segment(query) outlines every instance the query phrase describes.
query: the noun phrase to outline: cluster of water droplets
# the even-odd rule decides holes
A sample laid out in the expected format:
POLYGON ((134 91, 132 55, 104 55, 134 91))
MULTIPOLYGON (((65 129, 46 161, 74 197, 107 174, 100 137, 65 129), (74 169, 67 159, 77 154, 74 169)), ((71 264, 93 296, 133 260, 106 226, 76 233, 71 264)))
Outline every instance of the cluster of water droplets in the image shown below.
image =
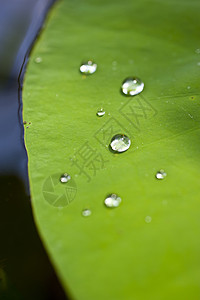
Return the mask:
MULTIPOLYGON (((127 77, 122 83, 121 87, 121 91, 123 95, 128 96, 135 96, 142 92, 144 88, 144 82, 137 77, 127 77)), ((127 135, 119 133, 113 136, 110 142, 110 149, 115 153, 122 153, 128 150, 131 145, 131 141, 127 135)), ((107 196, 104 200, 104 205, 108 208, 115 208, 120 205, 122 201, 121 197, 114 193, 107 196)), ((97 64, 91 60, 89 60, 81 64, 80 68, 80 72, 85 75, 90 75, 96 72, 97 68, 97 64)), ((63 184, 67 184, 71 180, 71 176, 67 173, 63 173, 60 178, 60 182, 63 184)), ((164 179, 167 175, 164 170, 159 170, 155 175, 156 179, 160 180, 164 179)), ((87 217, 91 216, 92 212, 89 208, 84 208, 81 213, 83 217, 87 217)), ((97 117, 102 117, 107 113, 101 106, 96 113, 97 117)), ((152 216, 146 216, 144 220, 146 223, 150 223, 152 220, 152 216)), ((111 64, 114 71, 116 69, 117 63, 116 61, 111 64)), ((35 59, 36 64, 42 61, 40 57, 35 59)))

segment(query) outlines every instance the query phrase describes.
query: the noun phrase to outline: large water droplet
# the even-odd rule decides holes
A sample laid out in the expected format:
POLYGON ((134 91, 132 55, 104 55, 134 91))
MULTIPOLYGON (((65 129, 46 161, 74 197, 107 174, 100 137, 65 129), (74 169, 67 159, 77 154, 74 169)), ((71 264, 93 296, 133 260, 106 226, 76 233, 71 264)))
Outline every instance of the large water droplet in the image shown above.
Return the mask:
POLYGON ((80 72, 86 75, 88 75, 92 74, 96 71, 97 67, 97 64, 90 60, 89 61, 82 63, 80 67, 80 72))
POLYGON ((157 172, 156 175, 155 175, 158 180, 160 180, 164 179, 167 175, 165 171, 163 170, 161 170, 157 172))
POLYGON ((125 135, 121 134, 118 134, 114 136, 111 140, 110 146, 113 151, 118 152, 123 152, 129 149, 129 148, 131 144, 131 142, 129 138, 125 135))
POLYGON ((121 202, 121 198, 117 195, 115 194, 111 194, 109 195, 108 195, 104 201, 104 204, 107 206, 105 207, 114 208, 119 206, 121 202))
POLYGON ((101 109, 98 109, 96 115, 99 117, 101 117, 105 115, 105 112, 103 108, 99 108, 101 109))
POLYGON ((123 81, 121 89, 122 89, 122 93, 129 96, 133 96, 138 94, 142 92, 144 88, 144 84, 139 78, 133 77, 129 77, 131 78, 127 78, 123 81))
POLYGON ((91 211, 90 209, 84 209, 82 212, 82 216, 86 217, 90 216, 92 212, 91 211))
POLYGON ((67 183, 70 179, 71 181, 71 176, 69 174, 65 173, 61 175, 60 180, 61 183, 67 183))

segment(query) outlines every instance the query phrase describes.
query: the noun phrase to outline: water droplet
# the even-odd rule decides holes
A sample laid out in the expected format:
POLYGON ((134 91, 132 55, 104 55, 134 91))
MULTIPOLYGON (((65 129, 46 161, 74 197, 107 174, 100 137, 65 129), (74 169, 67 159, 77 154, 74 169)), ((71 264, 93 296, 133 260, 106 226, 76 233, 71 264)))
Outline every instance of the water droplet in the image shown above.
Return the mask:
POLYGON ((148 223, 150 223, 152 221, 152 217, 150 216, 146 216, 145 218, 145 222, 148 223))
POLYGON ((96 71, 97 67, 97 64, 90 60, 89 61, 82 63, 80 67, 80 72, 83 74, 88 75, 92 74, 96 71))
POLYGON ((105 207, 114 208, 119 206, 121 202, 121 198, 117 195, 115 194, 111 194, 109 195, 108 195, 104 201, 104 204, 107 206, 105 207))
POLYGON ((200 66, 200 62, 199 63, 198 61, 197 66, 200 66))
POLYGON ((164 179, 167 175, 165 171, 163 170, 161 170, 156 173, 156 178, 160 180, 164 179))
POLYGON ((60 181, 62 183, 67 183, 70 179, 71 181, 71 176, 69 174, 65 173, 62 175, 61 174, 60 181))
POLYGON ((105 112, 103 108, 101 108, 98 110, 97 111, 96 115, 99 117, 101 117, 105 115, 105 112))
POLYGON ((127 95, 132 96, 136 95, 142 92, 144 88, 144 84, 139 78, 133 77, 129 77, 131 78, 127 78, 123 81, 121 89, 123 94, 127 95))
POLYGON ((41 63, 42 62, 42 58, 40 57, 36 57, 35 60, 36 63, 41 63))
POLYGON ((187 89, 190 89, 192 87, 188 86, 187 89))
POLYGON ((84 209, 82 212, 82 216, 87 217, 91 215, 92 213, 90 209, 84 209))
POLYGON ((198 54, 200 54, 200 48, 199 48, 194 51, 198 54))
POLYGON ((131 142, 129 138, 125 135, 121 134, 118 134, 114 136, 111 140, 110 146, 113 151, 118 152, 123 152, 129 149, 129 148, 131 144, 131 142))

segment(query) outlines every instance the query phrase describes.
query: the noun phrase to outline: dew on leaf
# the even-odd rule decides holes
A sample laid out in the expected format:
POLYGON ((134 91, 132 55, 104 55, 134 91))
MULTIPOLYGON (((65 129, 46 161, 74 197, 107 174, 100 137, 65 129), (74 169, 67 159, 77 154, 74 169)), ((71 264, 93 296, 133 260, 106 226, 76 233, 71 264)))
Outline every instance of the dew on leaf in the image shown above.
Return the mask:
POLYGON ((66 183, 71 180, 71 176, 69 174, 65 173, 61 175, 60 180, 61 183, 66 183))
POLYGON ((115 194, 111 194, 109 195, 108 195, 104 201, 105 206, 109 208, 114 208, 119 206, 121 202, 121 198, 117 195, 115 194))
POLYGON ((99 117, 101 117, 105 115, 105 112, 103 108, 99 108, 101 109, 98 109, 96 115, 99 117))
POLYGON ((90 209, 85 209, 83 210, 82 211, 82 216, 87 217, 91 215, 92 213, 90 209))
POLYGON ((41 63, 42 62, 42 58, 40 57, 36 57, 35 60, 36 63, 41 63))
POLYGON ((83 74, 88 75, 92 74, 96 71, 97 67, 97 64, 90 60, 89 61, 82 63, 80 67, 80 72, 83 74))
POLYGON ((148 223, 150 223, 152 221, 152 217, 150 216, 146 216, 145 218, 145 222, 148 223))
POLYGON ((167 175, 165 171, 163 170, 161 170, 157 172, 156 175, 155 175, 158 180, 160 180, 164 179, 167 175))
POLYGON ((128 150, 131 144, 131 141, 126 135, 122 134, 118 134, 114 136, 113 137, 111 140, 110 145, 111 149, 115 152, 119 152, 120 153, 125 151, 128 150))
POLYGON ((122 93, 129 96, 133 96, 138 94, 142 92, 144 88, 144 84, 139 78, 135 77, 129 77, 124 80, 121 87, 122 93))

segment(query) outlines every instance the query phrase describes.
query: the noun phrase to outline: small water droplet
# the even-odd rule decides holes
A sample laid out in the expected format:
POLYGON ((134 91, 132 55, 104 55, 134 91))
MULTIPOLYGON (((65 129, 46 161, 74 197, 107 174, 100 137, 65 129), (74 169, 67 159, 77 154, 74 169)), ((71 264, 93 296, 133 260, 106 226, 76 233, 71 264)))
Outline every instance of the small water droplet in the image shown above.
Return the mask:
POLYGON ((200 66, 200 62, 199 63, 198 61, 197 66, 200 66))
POLYGON ((113 151, 118 152, 123 152, 129 149, 129 148, 131 144, 131 142, 129 138, 125 135, 121 134, 118 134, 114 136, 111 140, 110 146, 113 151))
POLYGON ((164 179, 167 175, 165 171, 163 170, 161 170, 156 173, 156 177, 159 181, 160 180, 164 179))
POLYGON ((150 223, 152 221, 152 217, 150 216, 146 216, 145 218, 145 222, 148 223, 150 223))
POLYGON ((36 63, 41 63, 42 62, 42 58, 40 57, 36 57, 35 60, 36 63))
POLYGON ((129 77, 131 78, 127 78, 123 81, 121 89, 123 94, 127 95, 132 96, 136 95, 142 92, 144 88, 144 84, 139 78, 133 77, 129 77))
POLYGON ((200 54, 200 48, 198 48, 194 51, 198 54, 200 54))
POLYGON ((105 112, 103 108, 99 108, 101 109, 98 109, 96 115, 99 117, 101 117, 105 115, 105 112))
POLYGON ((190 89, 192 87, 188 86, 187 85, 187 89, 190 89))
POLYGON ((65 173, 61 175, 60 180, 61 183, 67 183, 70 179, 71 181, 71 176, 69 174, 65 173))
POLYGON ((83 210, 82 211, 82 216, 87 217, 91 215, 92 213, 90 209, 85 209, 83 210))
POLYGON ((80 67, 80 72, 83 74, 88 75, 92 74, 96 71, 97 67, 97 64, 90 60, 89 61, 82 63, 80 67))
POLYGON ((113 61, 112 64, 114 66, 118 65, 117 64, 117 61, 113 61))
POLYGON ((109 195, 108 195, 104 201, 104 204, 107 206, 105 207, 114 208, 119 206, 121 202, 121 198, 117 195, 115 194, 111 194, 109 195))

